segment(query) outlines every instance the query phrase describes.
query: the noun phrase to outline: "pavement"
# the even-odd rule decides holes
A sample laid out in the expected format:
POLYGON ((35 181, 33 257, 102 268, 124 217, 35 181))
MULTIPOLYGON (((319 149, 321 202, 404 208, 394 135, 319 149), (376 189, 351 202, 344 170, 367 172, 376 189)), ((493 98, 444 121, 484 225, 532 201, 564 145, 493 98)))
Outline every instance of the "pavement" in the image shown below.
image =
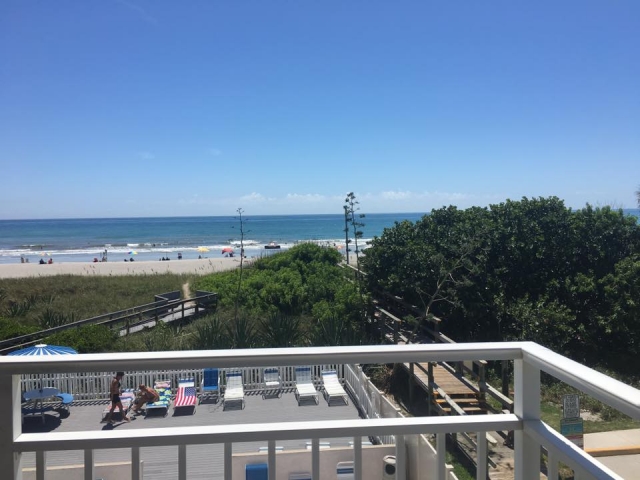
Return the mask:
POLYGON ((597 460, 622 477, 626 479, 635 479, 640 477, 640 454, 618 454, 627 451, 640 451, 640 429, 630 429, 607 432, 584 434, 584 445, 585 451, 595 456, 597 460), (615 453, 611 456, 607 453, 615 453))

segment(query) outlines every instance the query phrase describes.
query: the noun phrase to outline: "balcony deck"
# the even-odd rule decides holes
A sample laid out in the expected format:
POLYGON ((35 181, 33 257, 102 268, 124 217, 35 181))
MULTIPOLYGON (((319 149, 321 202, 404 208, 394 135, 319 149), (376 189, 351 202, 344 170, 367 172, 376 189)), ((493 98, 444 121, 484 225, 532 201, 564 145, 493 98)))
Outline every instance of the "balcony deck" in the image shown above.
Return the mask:
MULTIPOLYGON (((90 402, 71 405, 69 416, 61 419, 56 412, 46 414, 46 423, 42 424, 40 417, 27 417, 23 426, 23 433, 56 431, 55 432, 150 429, 168 427, 186 427, 208 425, 224 425, 262 423, 276 423, 296 421, 351 420, 359 418, 358 411, 351 401, 348 405, 336 405, 329 407, 319 391, 319 406, 313 403, 298 405, 292 390, 287 390, 278 398, 263 398, 260 392, 245 393, 245 406, 244 410, 229 408, 223 412, 221 400, 216 403, 210 400, 197 406, 195 414, 175 415, 172 407, 166 417, 151 414, 147 416, 132 416, 132 423, 118 422, 114 425, 101 423, 101 414, 108 402, 90 402)), ((189 479, 223 479, 223 444, 188 446, 187 453, 189 479)), ((144 463, 144 478, 161 480, 178 478, 178 447, 141 447, 141 459, 144 463)), ((83 464, 83 451, 54 451, 47 454, 47 466, 83 464)), ((108 449, 95 451, 95 463, 105 463, 131 461, 131 449, 108 449)), ((265 442, 233 443, 233 453, 258 452, 259 448, 267 446, 265 442)), ((276 442, 286 450, 305 450, 306 440, 287 440, 276 442)), ((348 447, 353 438, 322 438, 320 442, 329 442, 332 447, 348 447)), ((35 467, 35 453, 26 453, 23 458, 24 467, 35 467)))

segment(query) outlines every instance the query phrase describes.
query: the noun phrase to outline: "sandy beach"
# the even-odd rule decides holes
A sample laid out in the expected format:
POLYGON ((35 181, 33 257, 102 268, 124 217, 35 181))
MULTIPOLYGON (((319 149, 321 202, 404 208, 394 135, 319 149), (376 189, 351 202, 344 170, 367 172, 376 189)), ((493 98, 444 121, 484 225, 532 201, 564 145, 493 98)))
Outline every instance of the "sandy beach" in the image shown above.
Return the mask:
MULTIPOLYGON (((88 263, 73 262, 46 264, 32 263, 0 264, 0 279, 9 278, 19 278, 62 275, 93 275, 106 276, 158 274, 172 273, 177 274, 189 274, 204 275, 219 271, 230 270, 238 267, 241 259, 237 257, 230 258, 224 258, 160 261, 151 261, 88 263)), ((252 261, 244 259, 246 263, 252 261)))

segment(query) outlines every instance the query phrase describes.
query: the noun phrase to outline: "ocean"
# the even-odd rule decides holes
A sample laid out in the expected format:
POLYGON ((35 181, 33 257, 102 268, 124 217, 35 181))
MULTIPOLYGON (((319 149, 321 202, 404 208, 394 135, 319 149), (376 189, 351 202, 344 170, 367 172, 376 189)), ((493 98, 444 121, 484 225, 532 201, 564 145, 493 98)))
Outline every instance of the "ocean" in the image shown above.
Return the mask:
MULTIPOLYGON (((101 259, 106 249, 108 261, 121 261, 133 258, 138 261, 156 261, 166 256, 175 261, 180 253, 184 259, 223 257, 222 248, 235 247, 235 252, 239 252, 240 228, 239 218, 232 216, 202 217, 29 220, 0 220, 0 263, 20 263, 22 257, 32 263, 51 259, 55 262, 92 262, 94 258, 101 259)), ((301 242, 315 242, 322 245, 334 246, 345 253, 344 214, 325 214, 321 215, 301 215, 243 216, 245 235, 245 254, 250 257, 272 253, 278 250, 268 250, 264 247, 273 241, 285 250, 301 242)), ((425 213, 398 213, 394 214, 365 214, 364 222, 362 244, 376 236, 380 236, 385 228, 392 227, 396 221, 408 220, 414 222, 420 219, 425 213)), ((625 210, 626 213, 640 218, 640 210, 625 210)))
MULTIPOLYGON (((223 257, 222 249, 231 246, 239 253, 240 229, 239 218, 232 216, 206 217, 124 218, 101 219, 17 220, 0 220, 0 263, 20 263, 22 257, 32 263, 52 258, 54 262, 92 262, 94 258, 101 259, 106 249, 108 261, 121 261, 132 258, 138 261, 158 260, 164 257, 177 260, 179 252, 184 259, 223 257)), ((344 252, 345 244, 345 223, 343 214, 326 214, 322 215, 283 215, 259 216, 243 215, 245 254, 249 257, 267 254, 275 251, 264 249, 265 245, 275 241, 283 250, 302 242, 310 241, 325 245, 334 245, 344 252)), ((395 214, 368 214, 362 219, 363 243, 375 236, 380 236, 386 227, 392 227, 395 221, 408 220, 414 222, 422 217, 424 213, 399 213, 395 214)))

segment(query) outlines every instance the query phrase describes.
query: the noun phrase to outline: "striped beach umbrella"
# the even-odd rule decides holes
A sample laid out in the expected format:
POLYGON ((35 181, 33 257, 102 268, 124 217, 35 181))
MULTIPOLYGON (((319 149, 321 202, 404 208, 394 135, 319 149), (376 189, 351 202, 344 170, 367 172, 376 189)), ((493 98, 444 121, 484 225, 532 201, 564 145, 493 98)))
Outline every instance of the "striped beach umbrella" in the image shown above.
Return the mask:
POLYGON ((70 355, 77 354, 77 351, 72 348, 63 346, 59 346, 43 344, 39 344, 29 347, 9 353, 8 355, 23 356, 36 356, 59 355, 70 355))

